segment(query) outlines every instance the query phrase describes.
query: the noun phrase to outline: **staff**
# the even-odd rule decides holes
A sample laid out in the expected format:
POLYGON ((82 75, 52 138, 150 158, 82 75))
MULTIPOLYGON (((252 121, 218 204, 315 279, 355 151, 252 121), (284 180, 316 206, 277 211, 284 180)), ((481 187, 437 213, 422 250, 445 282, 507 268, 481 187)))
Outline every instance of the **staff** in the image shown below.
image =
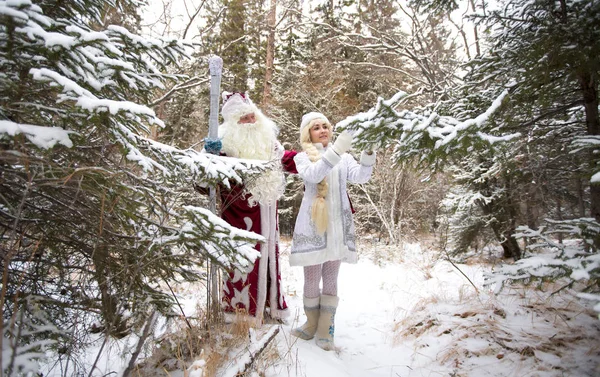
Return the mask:
MULTIPOLYGON (((213 56, 209 59, 210 81, 210 106, 209 123, 208 140, 216 140, 218 137, 218 121, 219 109, 220 87, 222 71, 223 61, 219 56, 213 56)), ((210 279, 209 292, 209 296, 212 302, 209 305, 210 311, 217 317, 220 312, 219 307, 220 298, 218 284, 218 265, 209 262, 209 273, 210 279)), ((211 186, 209 190, 209 209, 216 214, 216 186, 211 186)))

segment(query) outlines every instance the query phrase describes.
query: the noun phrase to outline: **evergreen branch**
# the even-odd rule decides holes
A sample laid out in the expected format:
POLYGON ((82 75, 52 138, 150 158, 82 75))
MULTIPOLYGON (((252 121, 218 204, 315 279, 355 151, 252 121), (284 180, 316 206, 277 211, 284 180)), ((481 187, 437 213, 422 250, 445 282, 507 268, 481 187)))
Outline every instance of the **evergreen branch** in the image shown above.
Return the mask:
POLYGON ((575 107, 583 105, 584 103, 583 98, 564 105, 560 106, 549 111, 543 113, 539 115, 533 119, 527 122, 520 124, 519 127, 526 128, 536 124, 539 120, 550 118, 558 114, 564 113, 565 111, 575 107))
POLYGON ((189 329, 191 330, 192 328, 191 324, 189 322, 184 310, 183 309, 173 290, 170 285, 168 281, 169 280, 163 279, 164 283, 165 282, 171 293, 173 298, 175 301, 181 312, 181 315, 185 321, 189 329))
POLYGON ((476 117, 460 121, 452 117, 439 115, 435 112, 416 112, 405 110, 398 112, 394 108, 408 95, 404 92, 399 92, 390 99, 386 100, 379 98, 375 107, 368 111, 351 116, 335 125, 341 130, 348 130, 354 133, 354 146, 360 149, 369 150, 374 150, 391 145, 395 145, 393 160, 397 162, 417 158, 422 162, 427 159, 431 162, 439 163, 446 159, 459 156, 467 147, 477 145, 477 139, 481 148, 488 148, 490 144, 511 139, 520 136, 520 134, 505 135, 501 137, 496 137, 480 131, 482 127, 499 109, 509 93, 505 91, 497 97, 486 111, 476 117))

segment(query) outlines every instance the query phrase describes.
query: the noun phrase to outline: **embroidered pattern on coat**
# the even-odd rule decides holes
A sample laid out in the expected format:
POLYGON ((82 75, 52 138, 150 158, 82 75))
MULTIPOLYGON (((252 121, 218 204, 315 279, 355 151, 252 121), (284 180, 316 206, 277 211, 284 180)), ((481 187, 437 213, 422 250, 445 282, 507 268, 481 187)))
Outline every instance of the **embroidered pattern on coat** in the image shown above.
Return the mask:
POLYGON ((294 232, 293 236, 294 246, 295 252, 301 253, 313 251, 322 249, 327 247, 327 235, 326 231, 323 237, 316 234, 308 234, 298 233, 294 232), (305 249, 306 246, 313 246, 308 248, 305 249))
POLYGON ((249 292, 250 285, 247 285, 240 291, 234 288, 234 296, 231 300, 230 304, 232 308, 239 308, 238 304, 241 304, 242 308, 249 310, 250 307, 249 292))
POLYGON ((348 170, 346 165, 346 169, 343 173, 339 175, 339 187, 340 203, 342 215, 343 241, 349 250, 354 252, 356 251, 355 244, 355 236, 353 228, 353 218, 352 213, 349 207, 350 204, 348 202, 348 208, 344 207, 343 203, 344 199, 343 198, 347 195, 345 190, 347 182, 347 178, 348 170))
POLYGON ((355 251, 355 234, 352 229, 353 221, 351 210, 347 209, 348 208, 343 208, 342 212, 343 222, 344 229, 343 230, 345 244, 348 246, 349 250, 355 251))
POLYGON ((235 269, 233 278, 231 280, 232 283, 235 283, 241 280, 242 283, 245 283, 248 275, 245 273, 244 273, 237 269, 235 269))

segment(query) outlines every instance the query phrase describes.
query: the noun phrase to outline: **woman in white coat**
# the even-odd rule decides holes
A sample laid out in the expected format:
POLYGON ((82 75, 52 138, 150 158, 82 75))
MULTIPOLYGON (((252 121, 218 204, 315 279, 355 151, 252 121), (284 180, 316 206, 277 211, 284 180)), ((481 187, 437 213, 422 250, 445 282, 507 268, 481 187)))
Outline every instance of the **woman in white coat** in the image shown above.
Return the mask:
POLYGON ((337 295, 337 280, 341 262, 356 263, 357 259, 352 211, 346 188, 347 183, 365 183, 370 179, 376 157, 374 152, 362 152, 359 164, 347 151, 351 148, 352 136, 347 132, 342 132, 332 145, 333 128, 322 113, 312 112, 303 116, 300 128, 300 139, 303 152, 297 154, 294 159, 298 173, 304 182, 305 191, 295 226, 290 259, 290 266, 304 266, 304 284, 303 303, 307 319, 306 323, 292 331, 292 335, 308 340, 316 336, 316 344, 327 351, 333 349, 334 319, 339 299, 337 295), (322 279, 322 291, 318 290, 322 279))

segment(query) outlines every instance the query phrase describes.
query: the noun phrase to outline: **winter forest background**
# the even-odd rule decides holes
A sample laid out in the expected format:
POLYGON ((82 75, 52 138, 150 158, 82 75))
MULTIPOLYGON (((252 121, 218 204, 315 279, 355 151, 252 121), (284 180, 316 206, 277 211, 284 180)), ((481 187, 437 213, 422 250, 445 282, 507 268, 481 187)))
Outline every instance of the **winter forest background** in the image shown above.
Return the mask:
MULTIPOLYGON (((281 127, 280 139, 287 149, 297 148, 299 120, 305 112, 319 110, 340 127, 359 130, 354 149, 377 149, 377 167, 370 183, 351 187, 357 231, 363 243, 381 245, 392 261, 407 243, 418 242, 438 251, 437 258, 454 263, 496 255, 501 259, 486 280, 500 288, 520 284, 555 293, 572 292, 574 298, 600 313, 600 195, 598 87, 600 61, 600 2, 592 0, 422 0, 402 1, 380 0, 309 1, 291 0, 151 0, 0 0, 0 235, 2 278, 1 367, 3 375, 34 375, 51 364, 52 375, 93 375, 93 368, 83 362, 92 335, 104 335, 97 357, 108 342, 137 334, 137 344, 126 351, 130 361, 123 374, 132 376, 153 338, 157 321, 181 321, 180 343, 164 342, 161 349, 188 361, 205 349, 219 321, 218 308, 206 298, 199 317, 185 318, 176 292, 182 283, 199 283, 210 298, 209 273, 217 266, 244 266, 254 257, 249 246, 261 237, 229 227, 210 211, 208 200, 194 191, 194 182, 233 182, 249 179, 264 167, 250 161, 226 159, 199 153, 208 131, 209 91, 208 57, 219 55, 224 63, 222 90, 248 91, 254 102, 281 127)), ((299 179, 288 175, 288 187, 279 207, 281 238, 290 238, 302 191, 299 179)))

